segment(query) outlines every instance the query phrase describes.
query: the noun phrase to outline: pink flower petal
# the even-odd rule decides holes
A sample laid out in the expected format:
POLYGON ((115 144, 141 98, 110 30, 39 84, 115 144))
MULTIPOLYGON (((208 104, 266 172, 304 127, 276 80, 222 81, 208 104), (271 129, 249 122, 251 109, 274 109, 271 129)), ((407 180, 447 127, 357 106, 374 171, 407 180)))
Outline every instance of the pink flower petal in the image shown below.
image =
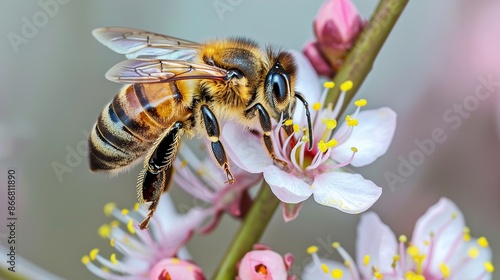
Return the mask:
POLYGON ((222 133, 223 137, 222 141, 225 145, 226 151, 229 156, 234 163, 246 171, 252 173, 261 173, 265 167, 274 164, 262 145, 260 138, 246 130, 242 127, 233 123, 227 123, 223 128, 222 133))
POLYGON ((307 43, 303 50, 303 53, 308 59, 318 74, 327 77, 333 77, 334 71, 325 59, 321 53, 317 42, 312 41, 307 43))
POLYGON ((283 203, 282 201, 281 206, 282 204, 283 217, 285 222, 289 222, 295 219, 298 215, 300 209, 302 205, 302 203, 293 204, 287 203, 283 203))
MULTIPOLYGON (((385 154, 393 138, 396 126, 396 113, 389 108, 384 107, 376 110, 371 110, 361 111, 358 116, 359 125, 355 127, 350 138, 344 143, 335 148, 332 152, 331 158, 338 162, 346 162, 352 155, 352 147, 359 149, 350 165, 357 167, 364 166, 373 162, 379 157, 385 154)), ((334 138, 348 128, 345 122, 335 134, 334 138)))
POLYGON ((302 180, 298 178, 293 175, 288 173, 273 165, 264 168, 264 177, 266 181, 270 186, 273 192, 282 202, 289 203, 297 203, 301 202, 305 200, 312 194, 312 190, 309 185, 302 180))
POLYGON ((373 274, 372 267, 375 266, 383 273, 387 273, 392 272, 391 263, 392 265, 394 255, 398 254, 398 243, 394 234, 390 228, 381 221, 377 214, 371 212, 362 215, 357 229, 356 260, 360 273, 367 279, 371 279, 373 274), (363 265, 364 258, 365 254, 370 256, 370 262, 367 266, 363 265))
POLYGON ((375 203, 382 193, 382 189, 374 184, 372 181, 364 179, 361 175, 342 172, 330 172, 326 173, 322 173, 316 177, 313 184, 314 198, 320 204, 336 208, 346 213, 355 214, 365 211, 375 203))
POLYGON ((190 262, 178 259, 171 258, 169 259, 164 259, 158 262, 151 270, 149 279, 153 280, 164 279, 172 279, 195 280, 204 280, 205 278, 203 272, 199 267, 195 265, 190 262), (168 274, 169 278, 166 278, 168 274))

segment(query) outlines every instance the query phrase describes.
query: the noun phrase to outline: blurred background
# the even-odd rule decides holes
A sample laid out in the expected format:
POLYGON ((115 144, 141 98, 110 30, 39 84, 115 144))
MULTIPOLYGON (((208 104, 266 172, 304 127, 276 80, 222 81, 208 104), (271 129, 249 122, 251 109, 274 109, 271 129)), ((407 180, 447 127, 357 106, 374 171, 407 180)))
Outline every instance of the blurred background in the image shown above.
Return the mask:
MULTIPOLYGON (((271 43, 287 48, 300 50, 312 36, 312 22, 323 0, 292 2, 284 0, 146 1, 116 0, 66 1, 51 15, 37 28, 15 44, 11 44, 12 32, 22 37, 23 25, 43 10, 36 0, 5 1, 0 13, 2 39, 0 43, 0 179, 3 187, 8 168, 15 168, 18 177, 17 184, 18 225, 17 232, 18 254, 60 277, 70 279, 95 279, 79 260, 93 248, 99 247, 105 257, 112 252, 107 241, 98 237, 97 228, 110 220, 102 213, 102 206, 111 200, 121 207, 130 207, 136 202, 135 185, 139 167, 113 178, 89 172, 85 153, 88 133, 104 106, 117 92, 121 85, 105 80, 104 74, 109 68, 125 58, 98 43, 90 34, 94 28, 108 26, 133 27, 197 41, 234 35, 250 37, 262 44, 271 43), (226 3, 231 9, 219 14, 215 7, 218 2, 226 3)), ((410 236, 416 219, 442 196, 450 197, 462 209, 473 236, 487 236, 495 255, 500 253, 500 176, 499 101, 496 92, 463 115, 454 111, 455 105, 464 104, 479 83, 478 76, 500 80, 500 1, 475 0, 411 1, 383 48, 372 71, 357 96, 368 99, 370 108, 388 106, 398 113, 398 126, 393 144, 387 154, 373 164, 359 171, 384 189, 383 195, 373 208, 396 233, 410 236), (398 174, 399 165, 420 147, 415 143, 431 137, 434 129, 445 130, 447 141, 436 145, 435 150, 398 181, 390 183, 386 179, 388 172, 398 174), (443 114, 456 117, 454 122, 447 121, 443 114)), ((328 242, 339 241, 354 256, 355 231, 359 216, 347 214, 316 204, 312 199, 305 204, 296 220, 286 225, 278 211, 261 241, 279 253, 294 253, 298 272, 308 257, 304 249, 321 241, 328 242)), ((239 224, 226 216, 215 232, 208 236, 195 236, 188 248, 194 259, 210 276, 213 272, 239 224)), ((363 16, 368 19, 378 1, 373 0, 353 0, 363 16)), ((192 199, 174 187, 172 194, 177 205, 192 205, 192 199)), ((2 224, 6 220, 6 190, 0 190, 2 224)), ((0 226, 0 243, 5 244, 6 228, 0 226)), ((492 261, 499 268, 498 257, 492 261)), ((334 253, 329 258, 341 259, 334 253)))

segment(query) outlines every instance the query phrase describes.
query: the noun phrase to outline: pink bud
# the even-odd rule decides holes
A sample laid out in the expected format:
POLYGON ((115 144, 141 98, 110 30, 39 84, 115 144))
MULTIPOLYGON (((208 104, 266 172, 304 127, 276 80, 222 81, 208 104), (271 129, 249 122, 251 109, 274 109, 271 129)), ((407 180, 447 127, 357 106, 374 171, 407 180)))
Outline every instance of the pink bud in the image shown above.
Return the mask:
MULTIPOLYGON (((317 74, 328 77, 332 77, 334 75, 334 71, 322 55, 317 42, 312 41, 307 43, 302 52, 307 58, 314 68, 317 74)), ((294 217, 288 220, 292 220, 294 217)))
POLYGON ((205 278, 202 271, 199 267, 188 261, 182 260, 175 258, 168 258, 160 261, 153 267, 150 273, 150 280, 167 279, 174 279, 193 280, 204 280, 205 278))
POLYGON ((244 256, 239 265, 238 276, 238 280, 271 280, 288 279, 288 262, 290 262, 290 257, 288 254, 286 263, 282 256, 275 252, 270 250, 255 250, 249 252, 244 256))
POLYGON ((351 48, 360 32, 363 30, 364 23, 355 6, 350 0, 327 0, 320 9, 314 24, 314 29, 320 50, 334 68, 340 65, 338 59, 343 59, 347 51, 351 48))

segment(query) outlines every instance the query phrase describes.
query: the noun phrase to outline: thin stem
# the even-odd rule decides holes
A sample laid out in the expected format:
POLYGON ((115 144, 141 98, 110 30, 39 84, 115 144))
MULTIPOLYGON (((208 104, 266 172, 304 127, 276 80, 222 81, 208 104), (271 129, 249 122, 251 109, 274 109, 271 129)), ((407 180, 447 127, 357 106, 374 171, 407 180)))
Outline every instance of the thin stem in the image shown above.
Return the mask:
MULTIPOLYGON (((362 84, 372 67, 376 57, 396 22, 409 0, 381 0, 373 15, 347 56, 343 66, 334 79, 335 84, 339 85, 347 80, 351 80, 354 85, 352 89, 347 92, 346 101, 343 106, 341 112, 343 112, 355 94, 362 84)), ((253 245, 258 242, 280 202, 274 195, 268 185, 264 182, 261 187, 257 196, 249 212, 245 218, 232 242, 229 246, 223 259, 214 275, 213 280, 234 279, 236 274, 236 264, 248 251, 252 250, 253 245)), ((336 101, 340 93, 338 86, 329 91, 324 104, 336 101)))
MULTIPOLYGON (((369 72, 372 68, 375 60, 380 50, 387 38, 396 22, 403 11, 409 0, 381 0, 370 20, 364 28, 362 32, 358 37, 356 42, 349 52, 340 71, 335 76, 333 81, 337 86, 348 80, 353 81, 353 88, 347 92, 345 101, 339 115, 340 117, 364 81, 369 72)), ((324 104, 333 103, 334 105, 340 94, 340 87, 336 86, 329 91, 324 104)))
POLYGON ((254 244, 258 242, 280 202, 278 198, 273 194, 268 184, 264 181, 255 199, 253 204, 235 236, 231 244, 228 248, 222 262, 220 264, 212 279, 217 280, 227 279, 234 280, 236 273, 236 263, 241 260, 246 253, 252 249, 254 244))

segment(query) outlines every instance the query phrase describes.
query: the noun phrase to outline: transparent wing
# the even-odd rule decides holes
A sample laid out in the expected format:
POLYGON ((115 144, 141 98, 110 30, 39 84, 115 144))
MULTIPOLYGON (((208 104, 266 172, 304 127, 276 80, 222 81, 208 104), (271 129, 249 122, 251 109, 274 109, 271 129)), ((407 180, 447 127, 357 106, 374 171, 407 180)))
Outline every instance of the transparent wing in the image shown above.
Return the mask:
POLYGON ((171 60, 131 59, 119 63, 111 68, 106 74, 106 78, 111 81, 122 83, 146 83, 167 82, 186 79, 217 79, 224 80, 228 75, 226 70, 213 66, 180 60, 171 60))
POLYGON ((117 53, 125 54, 128 59, 139 58, 152 58, 178 60, 189 60, 194 57, 200 46, 198 43, 193 42, 169 36, 130 28, 111 27, 101 28, 93 30, 92 34, 98 41, 117 53))

